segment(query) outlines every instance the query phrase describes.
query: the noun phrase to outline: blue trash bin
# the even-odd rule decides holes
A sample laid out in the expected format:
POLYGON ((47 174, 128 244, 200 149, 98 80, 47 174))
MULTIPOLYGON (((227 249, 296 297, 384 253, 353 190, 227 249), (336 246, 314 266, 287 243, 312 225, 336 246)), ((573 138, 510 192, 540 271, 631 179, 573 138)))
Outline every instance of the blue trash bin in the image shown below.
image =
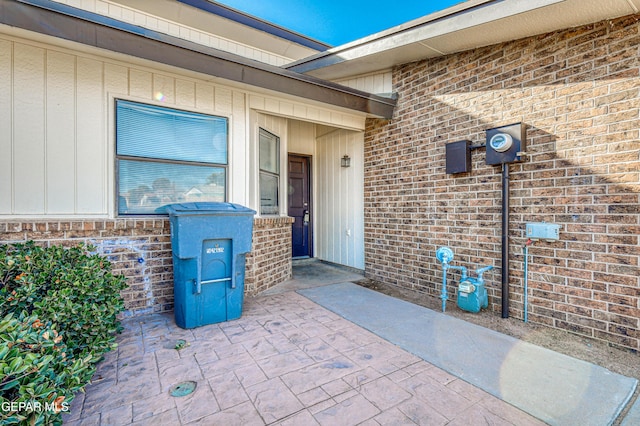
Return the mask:
POLYGON ((168 205, 164 207, 170 218, 174 273, 174 310, 176 325, 186 329, 237 319, 241 316, 244 292, 245 256, 251 249, 254 210, 236 204, 211 202, 197 202, 168 205))

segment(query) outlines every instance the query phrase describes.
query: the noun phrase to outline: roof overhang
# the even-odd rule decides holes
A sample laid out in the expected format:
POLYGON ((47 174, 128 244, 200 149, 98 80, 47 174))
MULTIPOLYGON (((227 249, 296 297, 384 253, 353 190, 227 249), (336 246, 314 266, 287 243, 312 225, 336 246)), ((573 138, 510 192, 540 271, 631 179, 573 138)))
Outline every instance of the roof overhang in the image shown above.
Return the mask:
POLYGON ((300 60, 288 65, 287 69, 326 79, 334 80, 388 69, 396 65, 442 56, 495 44, 637 13, 640 9, 640 0, 470 0, 447 9, 406 23, 390 29, 300 60))
MULTIPOLYGON (((231 8, 211 0, 110 0, 103 5, 118 5, 125 9, 138 11, 213 35, 217 37, 275 54, 285 58, 289 58, 289 62, 307 57, 332 47, 326 44, 231 8)), ((82 2, 82 9, 91 10, 88 6, 94 2, 82 2)), ((76 5, 81 2, 63 2, 76 5)))
POLYGON ((9 26, 89 46, 160 63, 204 74, 209 76, 275 92, 378 117, 390 118, 396 103, 394 99, 382 97, 288 70, 201 45, 165 34, 122 22, 105 16, 78 9, 51 0, 0 0, 0 23, 9 26))
POLYGON ((278 39, 289 41, 316 51, 324 51, 331 47, 327 44, 258 18, 214 1, 206 0, 176 0, 180 3, 183 3, 203 11, 208 12, 210 18, 218 19, 222 18, 239 23, 246 27, 274 36, 278 39))

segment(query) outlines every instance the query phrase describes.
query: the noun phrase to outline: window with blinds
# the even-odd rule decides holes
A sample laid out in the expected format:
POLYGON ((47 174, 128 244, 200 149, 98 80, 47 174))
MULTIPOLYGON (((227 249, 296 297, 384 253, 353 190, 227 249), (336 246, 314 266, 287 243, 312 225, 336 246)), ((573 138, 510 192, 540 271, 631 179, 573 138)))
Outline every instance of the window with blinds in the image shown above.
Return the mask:
POLYGON ((172 203, 196 201, 226 201, 226 189, 228 158, 228 124, 226 118, 190 112, 121 100, 116 100, 116 158, 118 199, 117 204, 118 214, 162 214, 162 206, 172 203))

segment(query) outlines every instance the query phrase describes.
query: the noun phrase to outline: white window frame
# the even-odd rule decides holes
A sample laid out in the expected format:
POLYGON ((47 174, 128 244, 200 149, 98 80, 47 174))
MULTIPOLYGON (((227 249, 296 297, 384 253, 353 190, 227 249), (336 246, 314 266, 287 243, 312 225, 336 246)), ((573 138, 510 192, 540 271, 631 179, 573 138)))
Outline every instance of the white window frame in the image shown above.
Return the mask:
MULTIPOLYGON (((217 199, 214 201, 227 201, 230 186, 229 171, 229 164, 231 156, 230 147, 230 125, 228 117, 203 112, 186 110, 166 105, 160 105, 148 102, 123 98, 113 98, 114 114, 114 123, 113 127, 114 135, 114 146, 115 162, 114 167, 115 181, 114 194, 115 192, 114 208, 117 216, 154 215, 160 215, 165 214, 161 209, 157 211, 135 212, 122 212, 120 206, 120 161, 131 161, 152 163, 157 164, 178 165, 222 169, 224 178, 224 187, 222 191, 222 199, 217 199), (117 110, 119 101, 127 103, 174 111, 203 116, 208 116, 223 120, 226 124, 225 139, 225 162, 198 161, 160 158, 124 155, 118 153, 118 117, 117 110)), ((183 199, 176 202, 193 201, 197 200, 183 199)))
POLYGON ((282 172, 281 156, 282 142, 280 137, 262 127, 258 127, 258 169, 259 175, 258 179, 259 183, 259 201, 260 215, 268 216, 279 215, 282 204, 281 184, 282 172), (263 202, 270 200, 262 194, 265 189, 264 182, 267 178, 276 181, 271 186, 275 191, 275 201, 273 205, 263 205, 263 202), (267 162, 268 158, 265 158, 265 152, 263 144, 263 137, 272 139, 275 144, 271 149, 270 158, 271 162, 267 162))

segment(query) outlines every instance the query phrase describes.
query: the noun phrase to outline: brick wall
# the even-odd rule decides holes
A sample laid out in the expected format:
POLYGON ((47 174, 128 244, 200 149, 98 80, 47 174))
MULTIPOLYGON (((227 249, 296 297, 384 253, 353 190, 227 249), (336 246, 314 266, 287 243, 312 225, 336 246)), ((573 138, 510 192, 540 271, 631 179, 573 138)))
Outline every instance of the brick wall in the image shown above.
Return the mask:
MULTIPOLYGON (((486 275, 491 311, 501 311, 501 167, 485 165, 485 148, 473 150, 471 173, 452 175, 445 174, 445 143, 465 139, 484 144, 486 129, 523 121, 528 127, 527 162, 511 165, 510 242, 510 316, 523 317, 523 251, 525 222, 545 221, 563 225, 559 242, 539 242, 530 248, 528 321, 552 326, 635 350, 639 349, 640 287, 639 279, 640 191, 640 30, 640 14, 401 66, 393 71, 394 89, 400 96, 393 120, 368 120, 365 138, 365 244, 367 277, 438 296, 442 280, 442 268, 435 259, 436 248, 448 244, 455 252, 454 264, 470 267, 491 264, 497 268, 486 275)), ((449 309, 456 309, 454 295, 457 273, 449 273, 449 309)))
POLYGON ((291 225, 295 219, 288 217, 275 217, 271 218, 258 218, 254 220, 253 243, 253 251, 247 258, 247 278, 245 278, 246 293, 255 294, 266 290, 292 277, 292 270, 291 225))
POLYGON ((44 246, 53 245, 73 246, 81 242, 95 246, 97 252, 107 257, 113 263, 113 273, 127 276, 128 287, 122 294, 128 315, 137 315, 146 313, 173 310, 173 272, 169 220, 157 219, 119 219, 114 220, 67 221, 61 220, 0 222, 0 243, 33 241, 44 246))
MULTIPOLYGON (((125 301, 126 315, 131 316, 154 312, 173 311, 173 266, 169 220, 161 218, 155 219, 136 219, 90 220, 4 221, 0 222, 0 244, 33 240, 39 244, 71 246, 81 242, 95 246, 97 252, 106 256, 113 264, 113 273, 125 275, 128 279, 128 287, 122 294, 125 301)), ((273 286, 291 277, 291 222, 290 218, 263 219, 257 218, 254 223, 253 252, 247 258, 245 281, 245 293, 255 293, 273 286)))

